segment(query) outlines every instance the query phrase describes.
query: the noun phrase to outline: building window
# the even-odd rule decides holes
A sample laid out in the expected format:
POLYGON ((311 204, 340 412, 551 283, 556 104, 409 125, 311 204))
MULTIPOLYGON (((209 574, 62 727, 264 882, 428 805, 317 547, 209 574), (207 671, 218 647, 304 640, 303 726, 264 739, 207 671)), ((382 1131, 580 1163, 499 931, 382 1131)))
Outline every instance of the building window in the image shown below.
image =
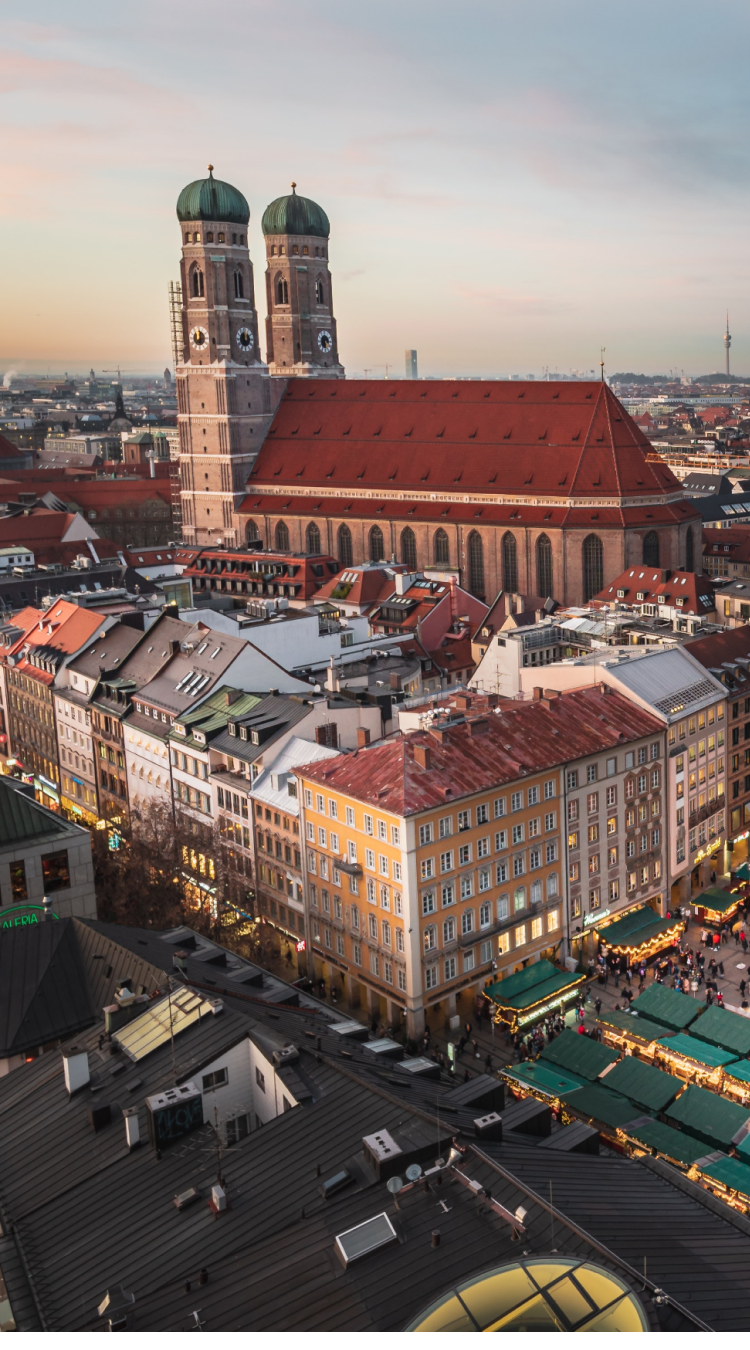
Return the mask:
POLYGON ((444 963, 444 978, 446 982, 456 977, 457 964, 455 956, 454 957, 447 958, 444 963))
POLYGON ((14 903, 20 903, 28 898, 25 864, 23 860, 20 860, 10 863, 10 877, 12 898, 14 903))
POLYGON ((603 547, 600 539, 595 534, 591 534, 583 541, 584 604, 596 596, 603 588, 603 547))
POLYGON ((441 528, 435 533, 433 544, 433 555, 435 564, 440 565, 447 565, 450 561, 449 541, 447 533, 441 528))
POLYGON ((255 1073, 256 1084, 265 1094, 265 1080, 264 1075, 260 1069, 256 1066, 255 1073))
POLYGON ((542 597, 550 599, 553 595, 553 569, 552 546, 547 534, 542 534, 538 539, 536 544, 537 594, 542 597))
POLYGON ((485 591, 483 556, 483 546, 481 537, 477 531, 472 531, 469 537, 468 544, 469 570, 469 590, 475 595, 483 598, 485 591))
POLYGON ((417 566, 416 541, 415 536, 411 528, 407 526, 401 533, 401 561, 413 571, 415 571, 417 566))
POLYGON ((288 552, 290 544, 288 527, 284 521, 277 522, 275 533, 275 545, 277 550, 281 552, 288 552))
POLYGON ((288 281, 279 275, 276 282, 276 300, 278 305, 288 305, 288 281))
POLYGON ((686 571, 691 572, 694 570, 694 542, 692 529, 688 528, 686 535, 686 561, 685 563, 686 571))
POLYGON ((70 876, 67 849, 59 852, 41 856, 45 894, 50 892, 70 888, 70 876))
POLYGON ((204 1092, 212 1090, 227 1084, 228 1080, 228 1069, 225 1067, 209 1073, 202 1076, 202 1088, 204 1092))
POLYGON ((375 562, 381 561, 384 557, 384 542, 382 530, 376 525, 370 530, 369 539, 369 555, 370 561, 375 562))
POLYGON ((204 295, 204 277, 202 271, 196 267, 191 271, 191 295, 195 298, 202 298, 204 295))
POLYGON ((321 551, 321 539, 319 527, 313 522, 307 525, 306 534, 306 542, 308 554, 319 554, 321 551))
POLYGON ((244 285, 242 273, 238 268, 234 273, 234 292, 235 298, 244 298, 244 285))
POLYGON ((350 529, 346 524, 342 524, 339 528, 338 533, 338 559, 343 567, 352 567, 353 559, 352 538, 350 529))
POLYGON ((518 589, 517 549, 515 537, 510 531, 505 533, 502 543, 502 557, 503 589, 507 592, 516 593, 518 589))
POLYGON ((645 536, 643 542, 643 565, 650 567, 659 567, 659 535, 654 531, 650 531, 645 536))
POLYGON ((316 303, 320 305, 325 305, 325 294, 324 285, 322 279, 318 278, 316 282, 316 303))

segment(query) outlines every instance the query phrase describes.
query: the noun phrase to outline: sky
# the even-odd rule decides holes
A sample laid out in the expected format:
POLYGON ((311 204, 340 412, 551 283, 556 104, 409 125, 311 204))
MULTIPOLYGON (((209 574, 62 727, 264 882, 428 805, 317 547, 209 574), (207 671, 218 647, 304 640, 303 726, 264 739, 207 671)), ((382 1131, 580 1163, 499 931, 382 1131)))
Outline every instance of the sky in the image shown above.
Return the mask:
POLYGON ((251 205, 249 240, 263 322, 265 254, 259 220, 267 203, 296 184, 325 208, 332 225, 329 254, 341 358, 350 376, 404 374, 404 349, 418 349, 420 375, 502 376, 597 370, 602 346, 607 371, 703 373, 723 368, 724 315, 729 308, 733 372, 750 373, 750 140, 748 136, 750 7, 739 0, 533 0, 325 0, 224 0, 220 6, 194 0, 28 0, 26 7, 0 5, 0 247, 4 258, 0 371, 159 371, 170 363, 167 284, 178 277, 180 235, 173 207, 182 187, 215 165, 215 175, 240 187, 251 205))

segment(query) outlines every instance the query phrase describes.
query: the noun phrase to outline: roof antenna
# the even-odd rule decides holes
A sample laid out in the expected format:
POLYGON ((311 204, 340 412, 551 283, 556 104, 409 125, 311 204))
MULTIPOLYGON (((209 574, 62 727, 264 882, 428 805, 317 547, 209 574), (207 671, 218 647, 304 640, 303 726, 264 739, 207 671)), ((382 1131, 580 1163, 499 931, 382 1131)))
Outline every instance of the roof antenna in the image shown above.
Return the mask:
POLYGON ((604 368, 605 364, 604 359, 604 352, 606 351, 606 347, 600 347, 600 358, 601 380, 604 384, 604 368))

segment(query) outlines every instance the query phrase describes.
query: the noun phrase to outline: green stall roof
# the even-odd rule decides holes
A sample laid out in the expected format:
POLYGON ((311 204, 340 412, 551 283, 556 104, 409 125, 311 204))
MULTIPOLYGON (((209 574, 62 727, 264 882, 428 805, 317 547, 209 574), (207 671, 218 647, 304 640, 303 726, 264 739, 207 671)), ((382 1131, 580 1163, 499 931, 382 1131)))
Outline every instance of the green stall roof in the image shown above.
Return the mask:
POLYGON ((595 1080, 607 1066, 616 1062, 619 1057, 619 1052, 593 1039, 587 1035, 582 1035, 567 1027, 561 1034, 553 1039, 542 1051, 539 1062, 547 1062, 558 1066, 564 1070, 581 1076, 584 1080, 591 1081, 595 1080))
POLYGON ((644 1111, 657 1113, 663 1111, 677 1096, 685 1084, 674 1076, 631 1056, 627 1056, 614 1065, 600 1080, 603 1085, 627 1098, 644 1111))
POLYGON ((659 1040, 658 1044, 663 1047, 666 1052, 673 1051, 690 1059, 696 1063, 710 1069, 724 1066, 732 1062, 737 1057, 731 1052, 725 1051, 698 1040, 696 1036, 679 1033, 659 1040))
POLYGON ((691 1036, 727 1051, 732 1051, 739 1056, 744 1056, 750 1053, 750 1020, 738 1014, 714 1005, 708 1008, 691 1030, 691 1036))
POLYGON ((508 1080, 515 1080, 523 1087, 529 1087, 550 1097, 560 1097, 563 1093, 573 1091, 586 1084, 586 1080, 578 1075, 561 1069, 557 1066, 539 1060, 511 1066, 503 1071, 503 1077, 508 1080))
POLYGON ((627 1131, 629 1137, 644 1146, 650 1148, 674 1162, 689 1167, 705 1154, 705 1144, 680 1131, 673 1128, 659 1121, 649 1121, 635 1125, 627 1131))
POLYGON ((730 1189, 738 1192, 746 1197, 750 1197, 750 1167, 747 1163, 731 1157, 723 1157, 699 1167, 702 1174, 721 1183, 730 1189))
POLYGON ((750 1134, 737 1144, 736 1149, 737 1154, 741 1159, 747 1163, 750 1163, 750 1134))
POLYGON ((671 1028, 655 1022, 648 1018, 640 1018, 634 1014, 618 1011, 610 1011, 602 1009, 598 1015, 597 1020, 605 1026, 612 1026, 639 1040, 649 1044, 655 1040, 675 1034, 671 1028))
POLYGON ((740 1082, 750 1084, 750 1060, 744 1059, 740 1059, 724 1067, 724 1074, 740 1082))
POLYGON ((735 893, 719 888, 710 888, 690 902, 696 908, 701 908, 721 914, 725 914, 731 909, 741 903, 742 899, 739 893, 735 893))
POLYGON ((672 989, 663 984, 655 982, 651 985, 634 1001, 633 1009, 638 1015, 660 1023, 672 1030, 679 1031, 690 1025, 701 1014, 703 1005, 687 995, 672 989))
POLYGON ((633 910, 605 926, 597 928, 600 939, 611 946, 655 921, 658 917, 650 906, 646 905, 633 910))
POLYGON ((667 1123, 677 1126, 693 1137, 701 1140, 712 1148, 729 1148, 738 1134, 750 1121, 750 1115, 747 1109, 697 1085, 691 1085, 666 1112, 667 1123))
POLYGON ((616 1128, 635 1120, 640 1113, 627 1099, 597 1084, 589 1084, 573 1092, 562 1095, 561 1099, 567 1108, 582 1118, 616 1128))
POLYGON ((540 1002, 554 999, 555 995, 563 992, 572 986, 583 981, 584 977, 574 972, 562 971, 543 958, 521 970, 485 988, 484 993, 498 1005, 516 1011, 522 1011, 540 1002))

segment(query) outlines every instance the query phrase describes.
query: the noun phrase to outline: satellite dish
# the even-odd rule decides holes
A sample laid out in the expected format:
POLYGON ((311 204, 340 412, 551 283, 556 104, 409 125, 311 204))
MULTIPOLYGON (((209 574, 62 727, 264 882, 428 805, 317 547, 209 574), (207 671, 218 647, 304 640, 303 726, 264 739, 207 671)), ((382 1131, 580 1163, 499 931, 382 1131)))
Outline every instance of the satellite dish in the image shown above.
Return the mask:
POLYGON ((414 1182, 418 1181, 422 1173, 422 1169, 420 1165, 415 1163, 407 1167, 406 1172, 406 1176, 409 1182, 414 1182))
POLYGON ((396 1195, 403 1187, 403 1182, 399 1176, 393 1176, 387 1180, 387 1188, 391 1194, 396 1195))

